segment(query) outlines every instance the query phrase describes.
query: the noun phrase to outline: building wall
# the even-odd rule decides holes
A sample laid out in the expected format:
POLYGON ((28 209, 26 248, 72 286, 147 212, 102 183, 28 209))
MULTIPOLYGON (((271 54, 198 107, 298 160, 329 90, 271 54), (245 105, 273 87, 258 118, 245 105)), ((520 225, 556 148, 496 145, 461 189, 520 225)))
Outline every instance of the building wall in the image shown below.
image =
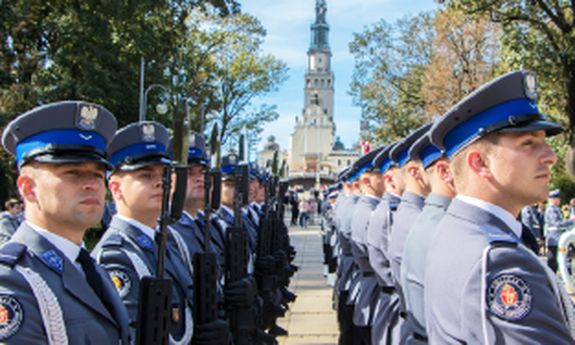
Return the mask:
POLYGON ((327 157, 331 152, 333 146, 334 138, 333 134, 334 130, 333 122, 324 114, 320 106, 312 105, 307 107, 303 117, 297 120, 294 132, 291 137, 289 164, 290 170, 305 171, 315 171, 316 168, 318 153, 321 160, 327 159, 327 157))

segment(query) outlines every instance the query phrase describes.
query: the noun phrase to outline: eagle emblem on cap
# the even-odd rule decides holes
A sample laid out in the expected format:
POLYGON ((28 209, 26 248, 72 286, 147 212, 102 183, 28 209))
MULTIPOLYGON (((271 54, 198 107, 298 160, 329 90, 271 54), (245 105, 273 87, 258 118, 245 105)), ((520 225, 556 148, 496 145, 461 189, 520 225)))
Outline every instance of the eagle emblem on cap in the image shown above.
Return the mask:
POLYGON ((78 126, 83 129, 88 130, 93 130, 96 126, 96 121, 98 117, 98 108, 91 105, 82 106, 80 112, 80 117, 78 122, 78 126))
POLYGON ((155 128, 153 124, 143 124, 142 127, 142 140, 145 142, 151 142, 155 141, 155 128))
POLYGON ((537 83, 536 76, 532 73, 527 73, 524 78, 524 82, 525 92, 527 96, 528 97, 534 100, 536 99, 538 94, 537 89, 537 83))

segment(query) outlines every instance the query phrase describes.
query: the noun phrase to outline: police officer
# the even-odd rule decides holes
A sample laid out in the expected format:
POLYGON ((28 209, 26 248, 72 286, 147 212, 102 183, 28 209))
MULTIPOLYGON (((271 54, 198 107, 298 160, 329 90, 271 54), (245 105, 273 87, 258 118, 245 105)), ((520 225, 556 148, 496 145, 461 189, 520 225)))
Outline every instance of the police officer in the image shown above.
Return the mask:
MULTIPOLYGON (((114 216, 109 227, 95 247, 92 254, 109 273, 128 311, 131 326, 134 333, 138 317, 138 305, 147 301, 139 301, 139 282, 142 277, 155 275, 158 256, 158 247, 155 241, 157 220, 161 212, 163 191, 162 180, 165 168, 169 168, 171 161, 168 156, 169 134, 164 126, 155 122, 142 122, 131 124, 117 131, 108 148, 109 159, 114 168, 108 179, 108 185, 118 211, 114 216)), ((175 245, 166 245, 166 275, 172 279, 173 283, 172 289, 170 342, 186 344, 190 342, 194 333, 192 314, 193 292, 193 279, 183 259, 177 251, 175 245)))
POLYGON ((370 216, 367 232, 367 245, 370 264, 374 270, 377 281, 381 291, 375 307, 372 326, 372 344, 387 344, 391 341, 395 345, 400 339, 398 321, 399 317, 397 305, 399 303, 391 270, 389 252, 389 237, 394 215, 405 188, 405 184, 400 169, 394 164, 389 155, 393 147, 400 142, 395 142, 384 149, 374 158, 373 165, 381 171, 385 191, 380 202, 370 216))
POLYGON ((329 286, 334 287, 336 278, 335 273, 337 269, 337 232, 334 221, 334 207, 338 197, 337 187, 334 184, 333 188, 330 188, 331 192, 326 196, 327 204, 324 217, 325 220, 326 246, 327 253, 325 258, 327 266, 327 282, 329 286))
MULTIPOLYGON (((175 239, 181 237, 182 241, 176 241, 182 255, 190 267, 193 266, 193 255, 203 251, 205 247, 205 236, 204 231, 206 223, 204 214, 205 202, 205 182, 206 172, 210 165, 205 145, 205 139, 201 134, 191 133, 189 137, 189 141, 187 161, 188 166, 187 171, 187 176, 186 191, 182 216, 178 221, 169 227, 173 230, 175 239)), ((225 262, 225 242, 224 235, 220 228, 213 226, 210 233, 211 244, 208 246, 217 254, 219 266, 222 267, 225 262)))
POLYGON ((370 265, 367 247, 367 228, 369 224, 369 219, 372 212, 380 202, 384 187, 383 184, 381 171, 373 165, 373 158, 385 147, 380 147, 361 156, 354 164, 354 168, 358 171, 359 179, 359 184, 362 194, 358 200, 352 216, 351 225, 351 247, 355 262, 359 270, 359 292, 354 309, 354 317, 353 322, 358 327, 360 340, 360 344, 371 344, 371 328, 374 308, 379 294, 379 290, 373 269, 370 265))
POLYGON ((265 198, 265 189, 263 183, 263 177, 256 162, 249 163, 249 203, 246 209, 248 218, 257 230, 260 226, 260 219, 263 214, 263 205, 265 198))
POLYGON ((558 240, 562 233, 573 226, 573 219, 564 220, 564 217, 560 207, 560 192, 558 189, 550 192, 548 196, 548 204, 546 208, 544 217, 545 219, 546 239, 547 255, 547 264, 552 271, 556 272, 558 267, 557 258, 557 254, 558 240))
POLYGON ((400 321, 402 332, 402 338, 406 337, 412 330, 411 321, 407 319, 406 307, 403 295, 401 283, 401 273, 402 257, 404 248, 405 240, 414 222, 419 215, 423 206, 425 198, 430 193, 430 188, 427 176, 418 157, 410 157, 409 150, 413 143, 417 140, 429 130, 431 124, 427 124, 417 129, 409 135, 390 151, 390 157, 395 163, 401 171, 405 182, 405 189, 395 215, 391 230, 389 245, 389 252, 390 262, 396 288, 396 292, 399 298, 399 305, 400 321))
POLYGON ((516 218, 523 206, 541 201, 547 196, 551 167, 556 161, 556 156, 545 140, 547 136, 557 134, 562 130, 560 126, 545 119, 536 106, 536 80, 533 73, 526 71, 515 71, 502 76, 482 86, 450 109, 431 129, 431 142, 450 158, 457 195, 438 224, 435 235, 429 248, 425 278, 425 311, 429 342, 433 344, 457 343, 508 344, 573 344, 572 332, 573 316, 572 303, 553 273, 520 241, 522 228, 516 218))
MULTIPOLYGON (((209 163, 205 145, 205 139, 201 134, 191 133, 189 137, 189 142, 187 160, 187 176, 186 191, 182 216, 178 221, 170 226, 175 244, 193 276, 194 256, 206 249, 205 220, 199 219, 205 207, 205 181, 206 171, 209 167, 209 163)), ((223 266, 225 262, 224 255, 225 251, 223 234, 217 227, 212 227, 210 234, 210 241, 207 245, 210 251, 215 253, 218 261, 218 268, 215 273, 217 277, 217 290, 216 299, 217 305, 211 306, 218 309, 218 317, 223 320, 215 320, 200 325, 195 321, 195 330, 194 343, 200 344, 199 333, 203 333, 200 338, 208 344, 224 344, 228 341, 229 327, 223 319, 225 315, 223 289, 223 266)), ((197 282, 202 277, 196 277, 197 282)), ((211 288, 206 285, 201 288, 211 288)))
MULTIPOLYGON (((234 197, 236 188, 234 179, 235 169, 239 163, 237 155, 232 154, 222 157, 221 169, 222 173, 221 199, 221 203, 220 207, 215 214, 218 218, 224 232, 228 229, 234 226, 234 197)), ((257 242, 257 231, 251 224, 246 222, 247 218, 247 214, 243 210, 243 205, 242 208, 242 225, 246 234, 248 244, 247 253, 250 258, 249 262, 248 273, 252 274, 254 270, 254 255, 257 242)))
MULTIPOLYGON (((239 164, 238 157, 233 154, 222 157, 221 169, 222 173, 222 181, 221 204, 220 208, 216 213, 227 225, 228 227, 232 227, 234 223, 234 202, 235 184, 234 179, 235 167, 239 164)), ((247 211, 243 205, 242 207, 242 218, 244 230, 246 231, 250 256, 252 256, 255 252, 257 241, 257 230, 248 218, 247 211)))
MULTIPOLYGON (((243 230, 245 231, 248 243, 245 254, 248 258, 247 263, 247 276, 234 282, 226 282, 225 290, 226 304, 234 305, 240 307, 250 307, 253 315, 256 315, 258 329, 255 335, 256 341, 263 343, 274 343, 275 341, 272 336, 262 331, 263 323, 261 316, 262 301, 257 295, 257 289, 255 280, 253 276, 256 270, 269 272, 274 270, 276 261, 272 258, 255 258, 255 254, 257 242, 257 230, 248 222, 246 210, 242 208, 241 213, 243 230), (236 287, 241 285, 242 289, 236 287)), ((235 211, 234 198, 236 191, 235 178, 236 168, 240 163, 236 154, 230 154, 223 157, 221 161, 222 180, 221 195, 221 203, 220 207, 215 214, 218 218, 218 221, 225 233, 235 226, 234 223, 235 211)))
POLYGON ((10 241, 0 249, 0 309, 2 316, 0 327, 0 342, 10 344, 84 344, 93 343, 110 344, 129 344, 128 316, 107 273, 92 260, 82 244, 85 231, 99 222, 103 212, 105 192, 106 146, 116 130, 116 120, 110 112, 101 106, 78 101, 67 101, 48 104, 24 113, 7 125, 2 138, 3 147, 15 157, 19 170, 17 182, 19 192, 25 204, 26 221, 22 223, 10 241))
POLYGON ((539 210, 539 204, 535 203, 524 207, 521 212, 521 221, 532 233, 538 242, 537 247, 537 254, 539 251, 540 243, 544 243, 544 237, 543 233, 544 225, 544 215, 539 210))
POLYGON ((22 210, 22 205, 19 199, 11 198, 5 202, 5 206, 6 210, 0 214, 0 244, 7 242, 16 231, 23 219, 22 210))
POLYGON ((333 251, 332 242, 335 232, 333 220, 333 205, 335 202, 338 194, 334 192, 336 187, 333 185, 322 190, 321 213, 320 211, 321 216, 320 225, 322 236, 322 248, 324 256, 323 265, 324 263, 324 276, 326 276, 330 273, 335 273, 334 266, 330 272, 330 264, 333 260, 334 253, 333 251))
POLYGON ((320 191, 322 196, 320 210, 320 228, 322 240, 323 266, 323 273, 324 277, 327 277, 328 271, 328 265, 329 259, 332 255, 330 242, 331 234, 332 229, 330 225, 331 210, 331 206, 327 197, 329 193, 328 188, 324 188, 320 191))
POLYGON ((421 161, 429 181, 431 192, 426 199, 422 210, 409 231, 405 243, 401 268, 401 285, 403 289, 408 317, 413 328, 413 333, 407 340, 407 344, 427 344, 427 336, 425 328, 424 295, 424 281, 428 247, 435 233, 436 225, 441 219, 455 194, 453 179, 449 166, 449 160, 434 146, 430 142, 429 133, 426 133, 412 145, 409 151, 410 159, 421 161))
MULTIPOLYGON (((352 231, 351 226, 355 209, 362 193, 359 187, 359 181, 360 171, 354 166, 352 166, 352 171, 350 175, 351 186, 351 190, 353 197, 351 207, 347 209, 342 220, 343 227, 342 234, 349 242, 351 247, 351 235, 352 231)), ((354 307, 354 316, 355 314, 355 305, 359 296, 361 275, 359 267, 354 263, 349 282, 349 295, 346 304, 354 307)), ((355 324, 354 325, 355 332, 358 334, 359 330, 355 324)))
POLYGON ((349 297, 354 263, 349 235, 346 230, 351 220, 351 212, 357 200, 357 196, 354 195, 351 177, 353 171, 351 167, 342 171, 339 176, 340 180, 343 184, 343 193, 340 193, 334 212, 334 217, 337 227, 339 250, 339 258, 337 276, 335 287, 337 298, 337 313, 339 329, 339 333, 338 345, 354 344, 355 340, 356 332, 353 322, 353 305, 346 304, 349 297))
MULTIPOLYGON (((263 230, 261 221, 264 216, 265 189, 264 182, 265 176, 265 172, 260 170, 256 162, 251 162, 248 169, 249 173, 248 195, 249 203, 244 209, 246 217, 256 230, 259 238, 260 234, 263 230)), ((285 315, 285 310, 282 306, 282 294, 278 288, 273 291, 265 291, 261 285, 258 292, 264 304, 262 310, 262 326, 268 329, 270 334, 278 336, 282 336, 287 335, 288 331, 276 324, 277 317, 285 315)), ((275 275, 276 271, 274 268, 280 265, 283 267, 287 266, 287 262, 280 258, 276 259, 271 254, 266 258, 266 262, 274 263, 274 267, 269 269, 266 266, 262 272, 259 265, 262 261, 260 257, 256 255, 256 276, 260 277, 265 275, 268 276, 275 275)), ((270 204, 265 206, 270 208, 271 212, 273 207, 270 199, 270 204)), ((279 232, 279 229, 274 230, 279 232)), ((288 301, 285 301, 286 306, 288 301)), ((266 229, 270 231, 273 229, 266 229)), ((256 245, 259 246, 260 242, 256 245)))

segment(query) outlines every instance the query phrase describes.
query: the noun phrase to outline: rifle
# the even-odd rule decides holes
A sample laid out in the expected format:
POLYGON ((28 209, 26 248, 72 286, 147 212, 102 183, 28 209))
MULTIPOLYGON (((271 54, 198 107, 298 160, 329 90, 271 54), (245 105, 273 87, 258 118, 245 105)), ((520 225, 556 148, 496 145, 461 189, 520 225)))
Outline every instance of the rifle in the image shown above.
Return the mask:
POLYGON ((174 124, 174 159, 177 163, 173 166, 176 176, 176 191, 172 196, 172 200, 170 201, 172 167, 168 166, 164 168, 162 180, 162 200, 161 213, 159 219, 159 230, 156 234, 155 240, 158 246, 158 260, 155 276, 144 276, 139 284, 139 297, 136 333, 136 345, 167 345, 170 331, 172 312, 171 300, 172 280, 164 277, 167 236, 167 226, 180 218, 182 213, 187 181, 187 169, 184 162, 187 162, 187 140, 183 140, 183 134, 189 132, 189 123, 187 117, 187 103, 185 109, 178 117, 179 112, 176 113, 174 124))
POLYGON ((285 302, 293 302, 298 297, 293 293, 286 288, 289 284, 289 278, 297 271, 297 267, 289 263, 295 258, 295 253, 290 245, 289 235, 283 219, 284 213, 284 206, 283 199, 287 191, 289 186, 287 181, 279 181, 279 176, 275 180, 278 188, 276 205, 274 217, 273 250, 278 260, 277 265, 278 274, 277 272, 278 284, 281 284, 280 290, 285 302))
MULTIPOLYGON (((211 249, 211 214, 214 209, 214 201, 217 202, 216 209, 219 205, 219 200, 214 200, 214 193, 212 193, 212 186, 218 184, 218 176, 221 177, 218 167, 214 163, 214 168, 206 170, 204 182, 204 198, 205 202, 204 207, 205 220, 204 225, 204 248, 203 252, 195 254, 193 258, 195 289, 195 298, 194 319, 196 323, 201 324, 208 323, 217 319, 217 259, 216 255, 211 249)), ((216 123, 212 130, 210 141, 210 155, 214 156, 217 151, 217 137, 218 129, 216 123)), ((213 188, 216 190, 220 188, 213 188)))
MULTIPOLYGON (((273 183, 274 179, 272 175, 265 183, 265 206, 264 213, 260 221, 260 228, 258 232, 257 254, 258 258, 269 257, 272 255, 272 242, 274 223, 272 215, 275 188, 273 183)), ((259 291, 264 303, 263 323, 265 328, 271 327, 274 323, 276 312, 274 308, 274 297, 276 289, 276 272, 260 272, 256 271, 256 279, 259 291)), ((272 169, 272 174, 277 173, 274 170, 277 165, 278 152, 276 151, 273 156, 272 169)))
MULTIPOLYGON (((232 282, 243 279, 247 277, 248 254, 246 233, 243 228, 242 215, 242 206, 248 204, 248 166, 244 164, 239 164, 235 166, 234 179, 235 183, 234 206, 234 224, 226 233, 226 282, 232 282)), ((229 310, 229 321, 235 344, 238 345, 250 345, 256 343, 255 339, 256 327, 255 316, 251 307, 240 307, 229 310)), ((240 155, 244 152, 240 144, 240 155)), ((242 136, 239 143, 243 143, 242 136)), ((244 159, 241 155, 239 159, 244 159)))

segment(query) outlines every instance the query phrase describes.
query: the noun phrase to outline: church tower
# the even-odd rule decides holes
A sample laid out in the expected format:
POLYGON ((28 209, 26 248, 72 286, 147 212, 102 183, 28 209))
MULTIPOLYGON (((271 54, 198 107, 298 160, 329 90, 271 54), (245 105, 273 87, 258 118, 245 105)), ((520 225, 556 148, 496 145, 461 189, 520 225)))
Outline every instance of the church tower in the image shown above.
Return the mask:
POLYGON ((328 115, 330 121, 333 121, 334 76, 331 67, 331 58, 332 56, 328 41, 329 27, 326 21, 326 13, 327 9, 325 0, 316 0, 315 13, 316 11, 316 20, 311 26, 311 38, 310 47, 307 52, 308 58, 308 67, 305 76, 305 93, 304 108, 316 103, 320 106, 324 114, 328 115))
POLYGON ((308 64, 304 79, 304 106, 301 117, 296 117, 296 124, 294 132, 291 137, 289 162, 290 170, 304 172, 314 172, 321 168, 331 152, 334 144, 335 126, 333 121, 334 103, 334 77, 331 67, 331 59, 332 55, 329 45, 329 26, 326 20, 327 5, 325 0, 316 0, 315 11, 315 20, 311 27, 311 39, 310 46, 307 52, 308 64))

